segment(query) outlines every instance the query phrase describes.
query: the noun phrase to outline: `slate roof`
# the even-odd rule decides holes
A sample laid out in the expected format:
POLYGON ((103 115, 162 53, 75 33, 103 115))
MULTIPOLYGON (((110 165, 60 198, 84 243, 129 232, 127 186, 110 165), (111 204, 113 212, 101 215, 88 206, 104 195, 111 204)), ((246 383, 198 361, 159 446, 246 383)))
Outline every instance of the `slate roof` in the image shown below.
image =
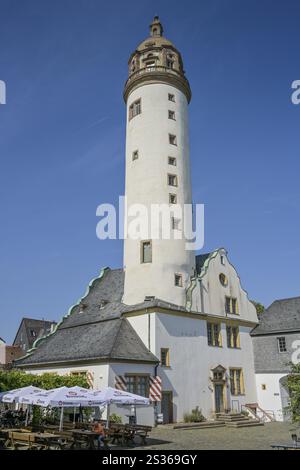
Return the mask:
POLYGON ((90 284, 88 292, 71 310, 59 325, 55 332, 37 344, 37 348, 24 357, 16 361, 16 365, 22 367, 31 365, 101 360, 110 360, 141 361, 147 363, 159 363, 158 359, 148 350, 127 319, 121 317, 122 313, 133 309, 121 302, 124 284, 124 273, 122 269, 111 270, 106 268, 103 276, 96 279, 90 284))
POLYGON ((52 326, 57 323, 53 321, 34 319, 28 318, 23 318, 21 322, 17 333, 13 343, 14 346, 20 346, 26 351, 32 347, 34 342, 39 338, 47 334, 51 331, 52 326))
POLYGON ((282 332, 291 332, 300 331, 300 297, 296 297, 292 298, 284 299, 274 301, 260 316, 260 324, 254 328, 251 333, 252 336, 264 335, 282 332))

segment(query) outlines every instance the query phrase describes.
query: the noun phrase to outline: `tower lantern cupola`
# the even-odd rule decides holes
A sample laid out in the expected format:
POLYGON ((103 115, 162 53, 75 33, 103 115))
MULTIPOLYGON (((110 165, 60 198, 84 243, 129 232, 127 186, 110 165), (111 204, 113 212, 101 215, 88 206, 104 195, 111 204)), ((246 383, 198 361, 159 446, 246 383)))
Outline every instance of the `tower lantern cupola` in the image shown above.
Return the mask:
POLYGON ((192 96, 189 83, 185 75, 182 58, 180 53, 171 41, 163 36, 163 27, 158 16, 155 16, 150 26, 150 36, 140 43, 136 49, 131 55, 128 62, 128 78, 125 84, 124 91, 124 98, 126 102, 131 92, 138 87, 145 84, 160 83, 170 84, 181 90, 185 95, 189 103, 192 96))
POLYGON ((163 34, 163 27, 160 21, 158 16, 155 16, 153 21, 150 26, 150 36, 155 37, 161 37, 163 34))

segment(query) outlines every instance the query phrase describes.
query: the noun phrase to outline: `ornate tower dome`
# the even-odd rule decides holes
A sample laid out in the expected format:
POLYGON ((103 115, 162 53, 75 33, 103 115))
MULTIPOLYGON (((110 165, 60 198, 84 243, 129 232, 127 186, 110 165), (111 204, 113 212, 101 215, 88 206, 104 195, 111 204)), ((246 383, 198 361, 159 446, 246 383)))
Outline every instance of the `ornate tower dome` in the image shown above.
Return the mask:
POLYGON ((158 16, 155 16, 153 21, 150 26, 150 37, 144 40, 131 55, 128 62, 129 70, 129 77, 125 84, 124 93, 124 98, 126 102, 131 91, 144 84, 149 83, 165 83, 170 84, 178 88, 186 95, 188 102, 191 100, 191 92, 188 80, 186 79, 181 55, 172 42, 167 39, 163 36, 163 27, 158 16))

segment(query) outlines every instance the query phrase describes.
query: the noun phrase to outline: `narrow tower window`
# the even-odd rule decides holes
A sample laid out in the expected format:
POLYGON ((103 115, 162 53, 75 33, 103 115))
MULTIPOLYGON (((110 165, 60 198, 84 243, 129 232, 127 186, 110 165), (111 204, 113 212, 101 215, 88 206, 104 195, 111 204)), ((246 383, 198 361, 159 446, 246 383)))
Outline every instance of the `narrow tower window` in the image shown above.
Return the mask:
POLYGON ((168 118, 172 120, 176 120, 175 117, 175 112, 170 110, 168 110, 168 118))
POLYGON ((168 100, 174 102, 175 102, 175 95, 174 94, 170 94, 169 92, 168 96, 168 100))
POLYGON ((180 228, 180 224, 181 220, 177 218, 173 217, 171 217, 171 226, 173 230, 179 230, 180 228))
POLYGON ((175 145, 176 147, 177 143, 177 139, 175 135, 171 134, 169 134, 169 142, 171 145, 175 145))
POLYGON ((168 174, 168 185, 170 186, 174 186, 174 187, 178 186, 177 176, 172 174, 168 174))
POLYGON ((180 287, 182 287, 183 283, 182 282, 182 275, 177 273, 176 273, 174 278, 175 286, 180 287))
POLYGON ((174 166, 176 166, 176 158, 174 157, 168 157, 168 164, 174 166))
POLYGON ((152 245, 151 241, 144 241, 142 242, 141 243, 141 263, 151 263, 152 261, 152 245))
POLYGON ((134 117, 139 114, 141 114, 141 99, 138 99, 130 105, 129 110, 129 120, 130 120, 134 117))
POLYGON ((139 158, 139 154, 138 150, 135 150, 132 154, 132 159, 133 161, 138 159, 139 158))
POLYGON ((172 204, 177 204, 177 195, 175 194, 169 194, 169 203, 172 204))

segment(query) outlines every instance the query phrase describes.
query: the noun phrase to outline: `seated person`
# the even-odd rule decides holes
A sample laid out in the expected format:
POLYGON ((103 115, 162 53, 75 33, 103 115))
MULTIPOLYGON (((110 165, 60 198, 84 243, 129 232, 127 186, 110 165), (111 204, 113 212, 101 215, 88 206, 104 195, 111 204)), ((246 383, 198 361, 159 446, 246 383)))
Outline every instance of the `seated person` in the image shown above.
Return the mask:
POLYGON ((100 449, 100 447, 105 445, 104 441, 105 437, 105 428, 103 424, 98 420, 97 419, 94 423, 93 427, 93 431, 98 434, 98 439, 97 437, 98 445, 98 449, 100 449))

